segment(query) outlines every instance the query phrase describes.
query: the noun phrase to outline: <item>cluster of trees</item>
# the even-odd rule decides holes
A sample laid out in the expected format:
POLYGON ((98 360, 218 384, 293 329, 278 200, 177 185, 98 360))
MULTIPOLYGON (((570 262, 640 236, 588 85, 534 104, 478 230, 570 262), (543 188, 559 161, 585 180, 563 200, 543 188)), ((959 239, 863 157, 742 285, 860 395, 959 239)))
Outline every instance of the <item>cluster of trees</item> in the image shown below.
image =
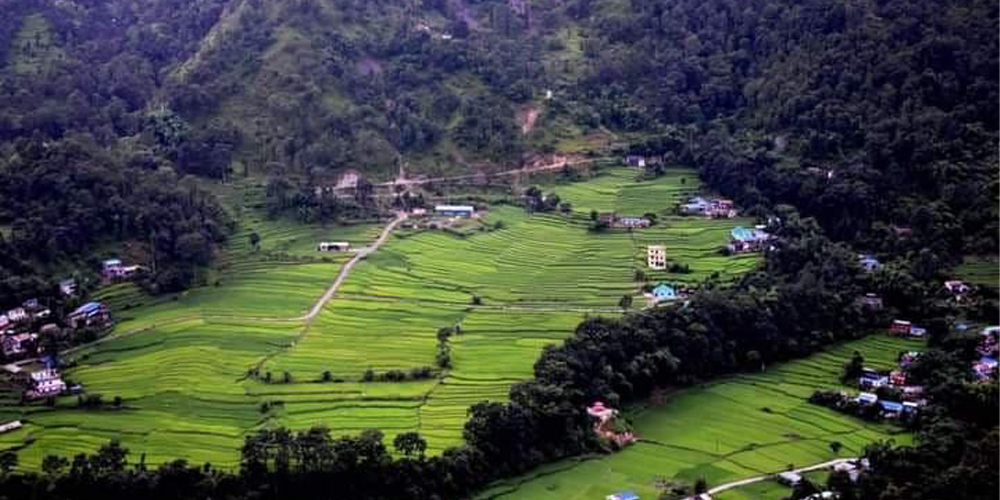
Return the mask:
POLYGON ((144 283, 152 292, 170 292, 189 286, 195 278, 197 268, 208 263, 215 249, 231 229, 231 221, 212 195, 200 187, 196 179, 179 176, 170 168, 140 169, 127 165, 126 161, 96 144, 88 136, 75 136, 56 141, 25 139, 3 146, 4 159, 0 160, 0 224, 9 227, 9 233, 0 237, 0 304, 12 304, 30 296, 59 297, 52 270, 71 262, 81 269, 98 270, 98 261, 88 257, 95 248, 109 241, 131 242, 132 251, 151 271, 144 283))

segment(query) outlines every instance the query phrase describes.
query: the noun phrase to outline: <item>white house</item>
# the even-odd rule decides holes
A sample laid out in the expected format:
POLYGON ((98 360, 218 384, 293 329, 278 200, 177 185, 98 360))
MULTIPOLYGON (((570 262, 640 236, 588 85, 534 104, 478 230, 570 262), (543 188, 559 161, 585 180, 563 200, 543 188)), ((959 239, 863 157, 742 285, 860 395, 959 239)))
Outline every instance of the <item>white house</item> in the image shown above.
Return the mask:
POLYGON ((649 268, 655 270, 665 270, 667 266, 667 256, 666 247, 663 245, 651 245, 647 247, 647 263, 649 268))
POLYGON ((462 217, 472 217, 475 213, 475 209, 473 206, 457 205, 439 205, 434 208, 435 213, 440 215, 462 217))
POLYGON ((317 249, 318 251, 327 252, 342 252, 350 250, 350 242, 319 242, 317 249))

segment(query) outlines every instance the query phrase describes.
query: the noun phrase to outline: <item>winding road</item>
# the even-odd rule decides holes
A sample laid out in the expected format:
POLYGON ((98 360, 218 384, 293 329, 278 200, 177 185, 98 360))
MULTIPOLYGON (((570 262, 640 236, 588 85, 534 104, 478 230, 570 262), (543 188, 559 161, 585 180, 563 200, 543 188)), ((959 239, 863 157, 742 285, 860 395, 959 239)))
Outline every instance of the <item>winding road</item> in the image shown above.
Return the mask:
MULTIPOLYGON (((766 480, 772 478, 775 474, 768 474, 723 484, 707 490, 708 495, 713 495, 727 490, 766 480)), ((829 468, 844 463, 853 462, 858 460, 858 458, 843 458, 829 461, 814 465, 782 472, 790 472, 799 474, 829 468)))
POLYGON ((394 219, 384 228, 376 241, 371 245, 361 249, 346 263, 341 268, 336 278, 307 314, 291 320, 309 322, 318 315, 325 305, 331 300, 356 264, 378 249, 387 239, 396 226, 408 218, 406 212, 398 211, 394 219))

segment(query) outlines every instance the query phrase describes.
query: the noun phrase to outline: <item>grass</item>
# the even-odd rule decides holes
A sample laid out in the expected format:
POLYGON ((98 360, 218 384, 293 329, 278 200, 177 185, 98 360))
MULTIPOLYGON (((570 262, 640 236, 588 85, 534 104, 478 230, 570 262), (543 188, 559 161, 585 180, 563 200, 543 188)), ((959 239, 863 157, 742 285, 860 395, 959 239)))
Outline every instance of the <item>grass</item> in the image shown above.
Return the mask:
POLYGON ((113 438, 152 464, 180 457, 221 467, 237 467, 243 436, 257 429, 279 426, 300 429, 323 424, 339 435, 380 427, 389 441, 398 433, 416 430, 426 437, 432 454, 459 443, 469 406, 483 400, 505 401, 511 384, 529 378, 541 349, 566 339, 587 315, 619 315, 618 298, 638 292, 633 271, 643 267, 647 242, 667 244, 675 258, 692 266, 692 274, 665 278, 694 281, 716 274, 729 280, 756 266, 756 255, 727 259, 716 252, 737 222, 669 217, 669 208, 698 185, 693 175, 678 171, 653 181, 635 182, 633 170, 611 169, 605 175, 578 184, 549 186, 577 206, 571 214, 529 214, 516 207, 496 206, 484 217, 489 226, 503 219, 505 228, 457 235, 438 231, 400 233, 356 266, 338 293, 312 321, 300 320, 334 279, 349 255, 316 253, 316 241, 350 241, 356 248, 372 243, 382 227, 376 223, 353 226, 309 225, 261 216, 263 190, 251 180, 216 189, 240 225, 202 286, 183 294, 152 300, 130 284, 115 285, 99 292, 122 319, 108 340, 76 352, 66 376, 109 401, 122 397, 122 408, 79 409, 75 397, 62 398, 54 409, 38 405, 4 408, 4 415, 25 421, 25 429, 0 436, 0 448, 18 449, 23 469, 37 469, 44 455, 88 452, 113 438), (621 211, 658 212, 662 222, 648 231, 588 231, 590 205, 622 207, 621 211), (431 366, 435 377, 396 383, 361 381, 365 371, 411 370, 431 366), (461 324, 461 333, 450 338, 451 365, 446 371, 435 367, 438 328, 461 324), (261 235, 259 249, 250 248, 249 233, 261 235), (256 368, 261 378, 248 376, 256 368), (331 380, 321 384, 325 371, 331 380))
POLYGON ((984 286, 996 289, 1000 286, 1000 259, 995 255, 984 256, 976 256, 966 257, 960 265, 955 269, 956 277, 974 285, 984 286))
MULTIPOLYGON (((784 470, 790 465, 800 467, 841 457, 859 456, 868 443, 886 439, 906 444, 911 436, 890 425, 868 423, 807 402, 808 396, 818 388, 840 386, 838 377, 843 364, 855 350, 862 352, 868 365, 884 368, 893 367, 899 352, 922 348, 922 342, 873 334, 864 339, 843 344, 805 359, 775 365, 760 373, 739 375, 673 393, 662 406, 639 408, 629 414, 641 441, 619 453, 588 460, 570 460, 550 465, 525 477, 497 484, 480 498, 545 500, 601 498, 617 490, 632 489, 645 498, 657 498, 655 484, 658 479, 679 479, 691 482, 703 477, 713 486, 735 480, 784 470), (828 448, 831 441, 841 441, 843 448, 837 456, 828 448)), ((776 487, 766 482, 732 492, 719 498, 770 498, 776 487)))

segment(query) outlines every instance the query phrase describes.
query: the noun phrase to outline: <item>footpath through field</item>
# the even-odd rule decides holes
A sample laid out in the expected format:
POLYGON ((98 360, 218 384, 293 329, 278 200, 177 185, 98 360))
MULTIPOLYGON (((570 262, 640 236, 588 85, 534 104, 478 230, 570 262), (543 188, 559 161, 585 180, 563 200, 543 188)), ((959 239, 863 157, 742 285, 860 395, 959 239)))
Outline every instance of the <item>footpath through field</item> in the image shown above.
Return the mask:
MULTIPOLYGON (((775 475, 773 474, 766 474, 724 484, 711 488, 706 492, 710 495, 714 495, 727 490, 770 479, 775 475)), ((805 467, 781 472, 789 472, 799 474, 833 467, 840 464, 860 460, 857 458, 841 458, 805 467)))
POLYGON ((306 315, 291 320, 299 320, 308 322, 315 318, 327 303, 331 300, 356 264, 378 249, 386 240, 396 226, 407 218, 406 212, 400 211, 396 213, 396 218, 385 227, 376 241, 368 247, 360 249, 355 256, 342 266, 335 280, 306 315))

